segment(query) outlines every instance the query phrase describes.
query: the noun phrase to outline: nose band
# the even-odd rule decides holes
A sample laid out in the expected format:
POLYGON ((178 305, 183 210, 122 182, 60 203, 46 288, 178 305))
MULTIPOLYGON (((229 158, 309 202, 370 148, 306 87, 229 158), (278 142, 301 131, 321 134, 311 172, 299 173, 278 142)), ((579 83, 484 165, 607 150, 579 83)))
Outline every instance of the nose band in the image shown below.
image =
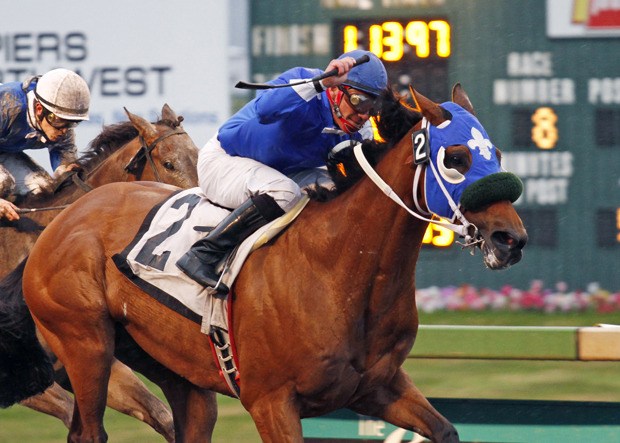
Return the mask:
POLYGON ((515 174, 507 172, 500 172, 491 174, 476 181, 471 184, 464 190, 460 201, 461 205, 464 210, 477 211, 487 205, 498 201, 507 200, 514 203, 523 192, 523 183, 515 174))

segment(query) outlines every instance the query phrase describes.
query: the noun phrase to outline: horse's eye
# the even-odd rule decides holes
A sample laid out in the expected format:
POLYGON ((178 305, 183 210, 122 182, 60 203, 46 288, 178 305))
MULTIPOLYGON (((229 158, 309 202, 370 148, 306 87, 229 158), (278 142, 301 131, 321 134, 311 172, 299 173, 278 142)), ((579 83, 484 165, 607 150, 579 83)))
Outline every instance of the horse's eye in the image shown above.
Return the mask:
POLYGON ((470 152, 468 148, 458 147, 450 147, 446 150, 443 163, 446 168, 451 169, 456 169, 459 173, 464 174, 470 169, 472 160, 470 152))
POLYGON ((457 168, 460 167, 465 166, 465 160, 462 156, 458 155, 451 155, 444 160, 444 164, 448 167, 451 168, 459 169, 457 168))
POLYGON ((175 168, 173 163, 169 161, 165 161, 163 165, 165 169, 173 171, 175 168))

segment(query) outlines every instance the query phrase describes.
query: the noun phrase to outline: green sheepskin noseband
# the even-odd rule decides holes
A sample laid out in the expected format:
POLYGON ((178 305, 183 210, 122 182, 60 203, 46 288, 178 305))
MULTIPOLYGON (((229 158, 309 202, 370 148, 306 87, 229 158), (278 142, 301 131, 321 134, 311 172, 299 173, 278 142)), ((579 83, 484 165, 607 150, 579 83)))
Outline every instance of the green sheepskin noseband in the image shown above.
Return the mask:
POLYGON ((481 209, 487 205, 498 201, 507 200, 511 202, 515 202, 523 192, 523 183, 515 174, 507 172, 500 172, 491 174, 476 181, 468 186, 463 192, 460 201, 461 206, 465 210, 476 211, 481 209))

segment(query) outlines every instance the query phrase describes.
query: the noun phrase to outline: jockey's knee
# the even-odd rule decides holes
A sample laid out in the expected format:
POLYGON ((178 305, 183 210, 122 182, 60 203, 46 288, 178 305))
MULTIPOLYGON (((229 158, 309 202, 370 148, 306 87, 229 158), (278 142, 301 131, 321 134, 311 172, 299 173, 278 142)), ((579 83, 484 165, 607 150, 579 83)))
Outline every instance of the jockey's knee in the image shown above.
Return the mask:
POLYGON ((0 197, 5 199, 13 194, 16 186, 15 180, 13 176, 4 168, 0 164, 0 197))
POLYGON ((297 184, 291 180, 284 183, 276 190, 272 190, 266 191, 266 194, 270 195, 284 212, 288 212, 298 203, 302 196, 301 190, 297 184))
POLYGON ((0 160, 2 163, 0 171, 0 181, 1 183, 4 175, 9 175, 14 182, 12 195, 21 197, 43 193, 49 193, 54 191, 54 183, 52 178, 48 172, 23 152, 12 154, 0 154, 0 160))
POLYGON ((43 170, 35 171, 28 174, 24 177, 23 189, 21 189, 21 194, 29 194, 36 195, 46 193, 53 193, 54 189, 54 180, 47 172, 43 170))

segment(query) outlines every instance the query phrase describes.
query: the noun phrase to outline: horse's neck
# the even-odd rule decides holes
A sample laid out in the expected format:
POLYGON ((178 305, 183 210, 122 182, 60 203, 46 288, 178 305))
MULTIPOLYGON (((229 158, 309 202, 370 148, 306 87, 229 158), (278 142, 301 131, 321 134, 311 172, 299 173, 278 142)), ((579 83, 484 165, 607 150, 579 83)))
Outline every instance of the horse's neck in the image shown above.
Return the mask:
POLYGON ((125 167, 138 150, 140 146, 138 139, 136 138, 117 150, 109 156, 103 159, 101 163, 92 168, 85 181, 90 187, 95 188, 109 183, 131 181, 133 180, 132 176, 125 170, 125 167))
MULTIPOLYGON (((337 262, 348 263, 355 271, 356 284, 374 289, 367 295, 371 298, 378 297, 382 299, 375 301, 380 304, 392 303, 392 298, 401 296, 402 292, 413 291, 415 266, 424 233, 427 223, 415 218, 385 195, 368 177, 363 180, 340 197, 329 203, 324 211, 321 204, 317 206, 319 222, 315 228, 322 232, 328 231, 331 256, 337 255, 337 262)), ((377 173, 390 185, 393 190, 409 207, 413 206, 412 189, 414 170, 409 162, 411 151, 407 136, 402 142, 389 151, 376 167, 377 173)))
MULTIPOLYGON (((373 203, 366 209, 367 225, 371 230, 369 234, 375 232, 384 237, 373 243, 381 250, 382 266, 388 266, 392 269, 413 270, 417 259, 423 236, 427 223, 416 218, 383 193, 381 189, 367 177, 360 186, 360 191, 364 196, 365 200, 373 203)), ((408 208, 413 208, 413 186, 414 168, 411 163, 411 150, 409 146, 410 137, 405 137, 403 142, 386 154, 386 158, 377 165, 376 171, 392 189, 408 208)))
MULTIPOLYGON (((133 176, 130 176, 123 168, 140 147, 138 140, 135 139, 105 158, 99 163, 91 168, 84 180, 86 187, 79 186, 74 183, 64 187, 56 193, 50 195, 30 197, 20 204, 21 207, 27 208, 31 207, 35 208, 39 208, 71 204, 86 193, 88 188, 96 188, 105 184, 124 181, 131 181, 133 176)), ((32 214, 28 216, 39 221, 37 222, 46 224, 54 218, 58 213, 57 211, 46 211, 32 214)))

